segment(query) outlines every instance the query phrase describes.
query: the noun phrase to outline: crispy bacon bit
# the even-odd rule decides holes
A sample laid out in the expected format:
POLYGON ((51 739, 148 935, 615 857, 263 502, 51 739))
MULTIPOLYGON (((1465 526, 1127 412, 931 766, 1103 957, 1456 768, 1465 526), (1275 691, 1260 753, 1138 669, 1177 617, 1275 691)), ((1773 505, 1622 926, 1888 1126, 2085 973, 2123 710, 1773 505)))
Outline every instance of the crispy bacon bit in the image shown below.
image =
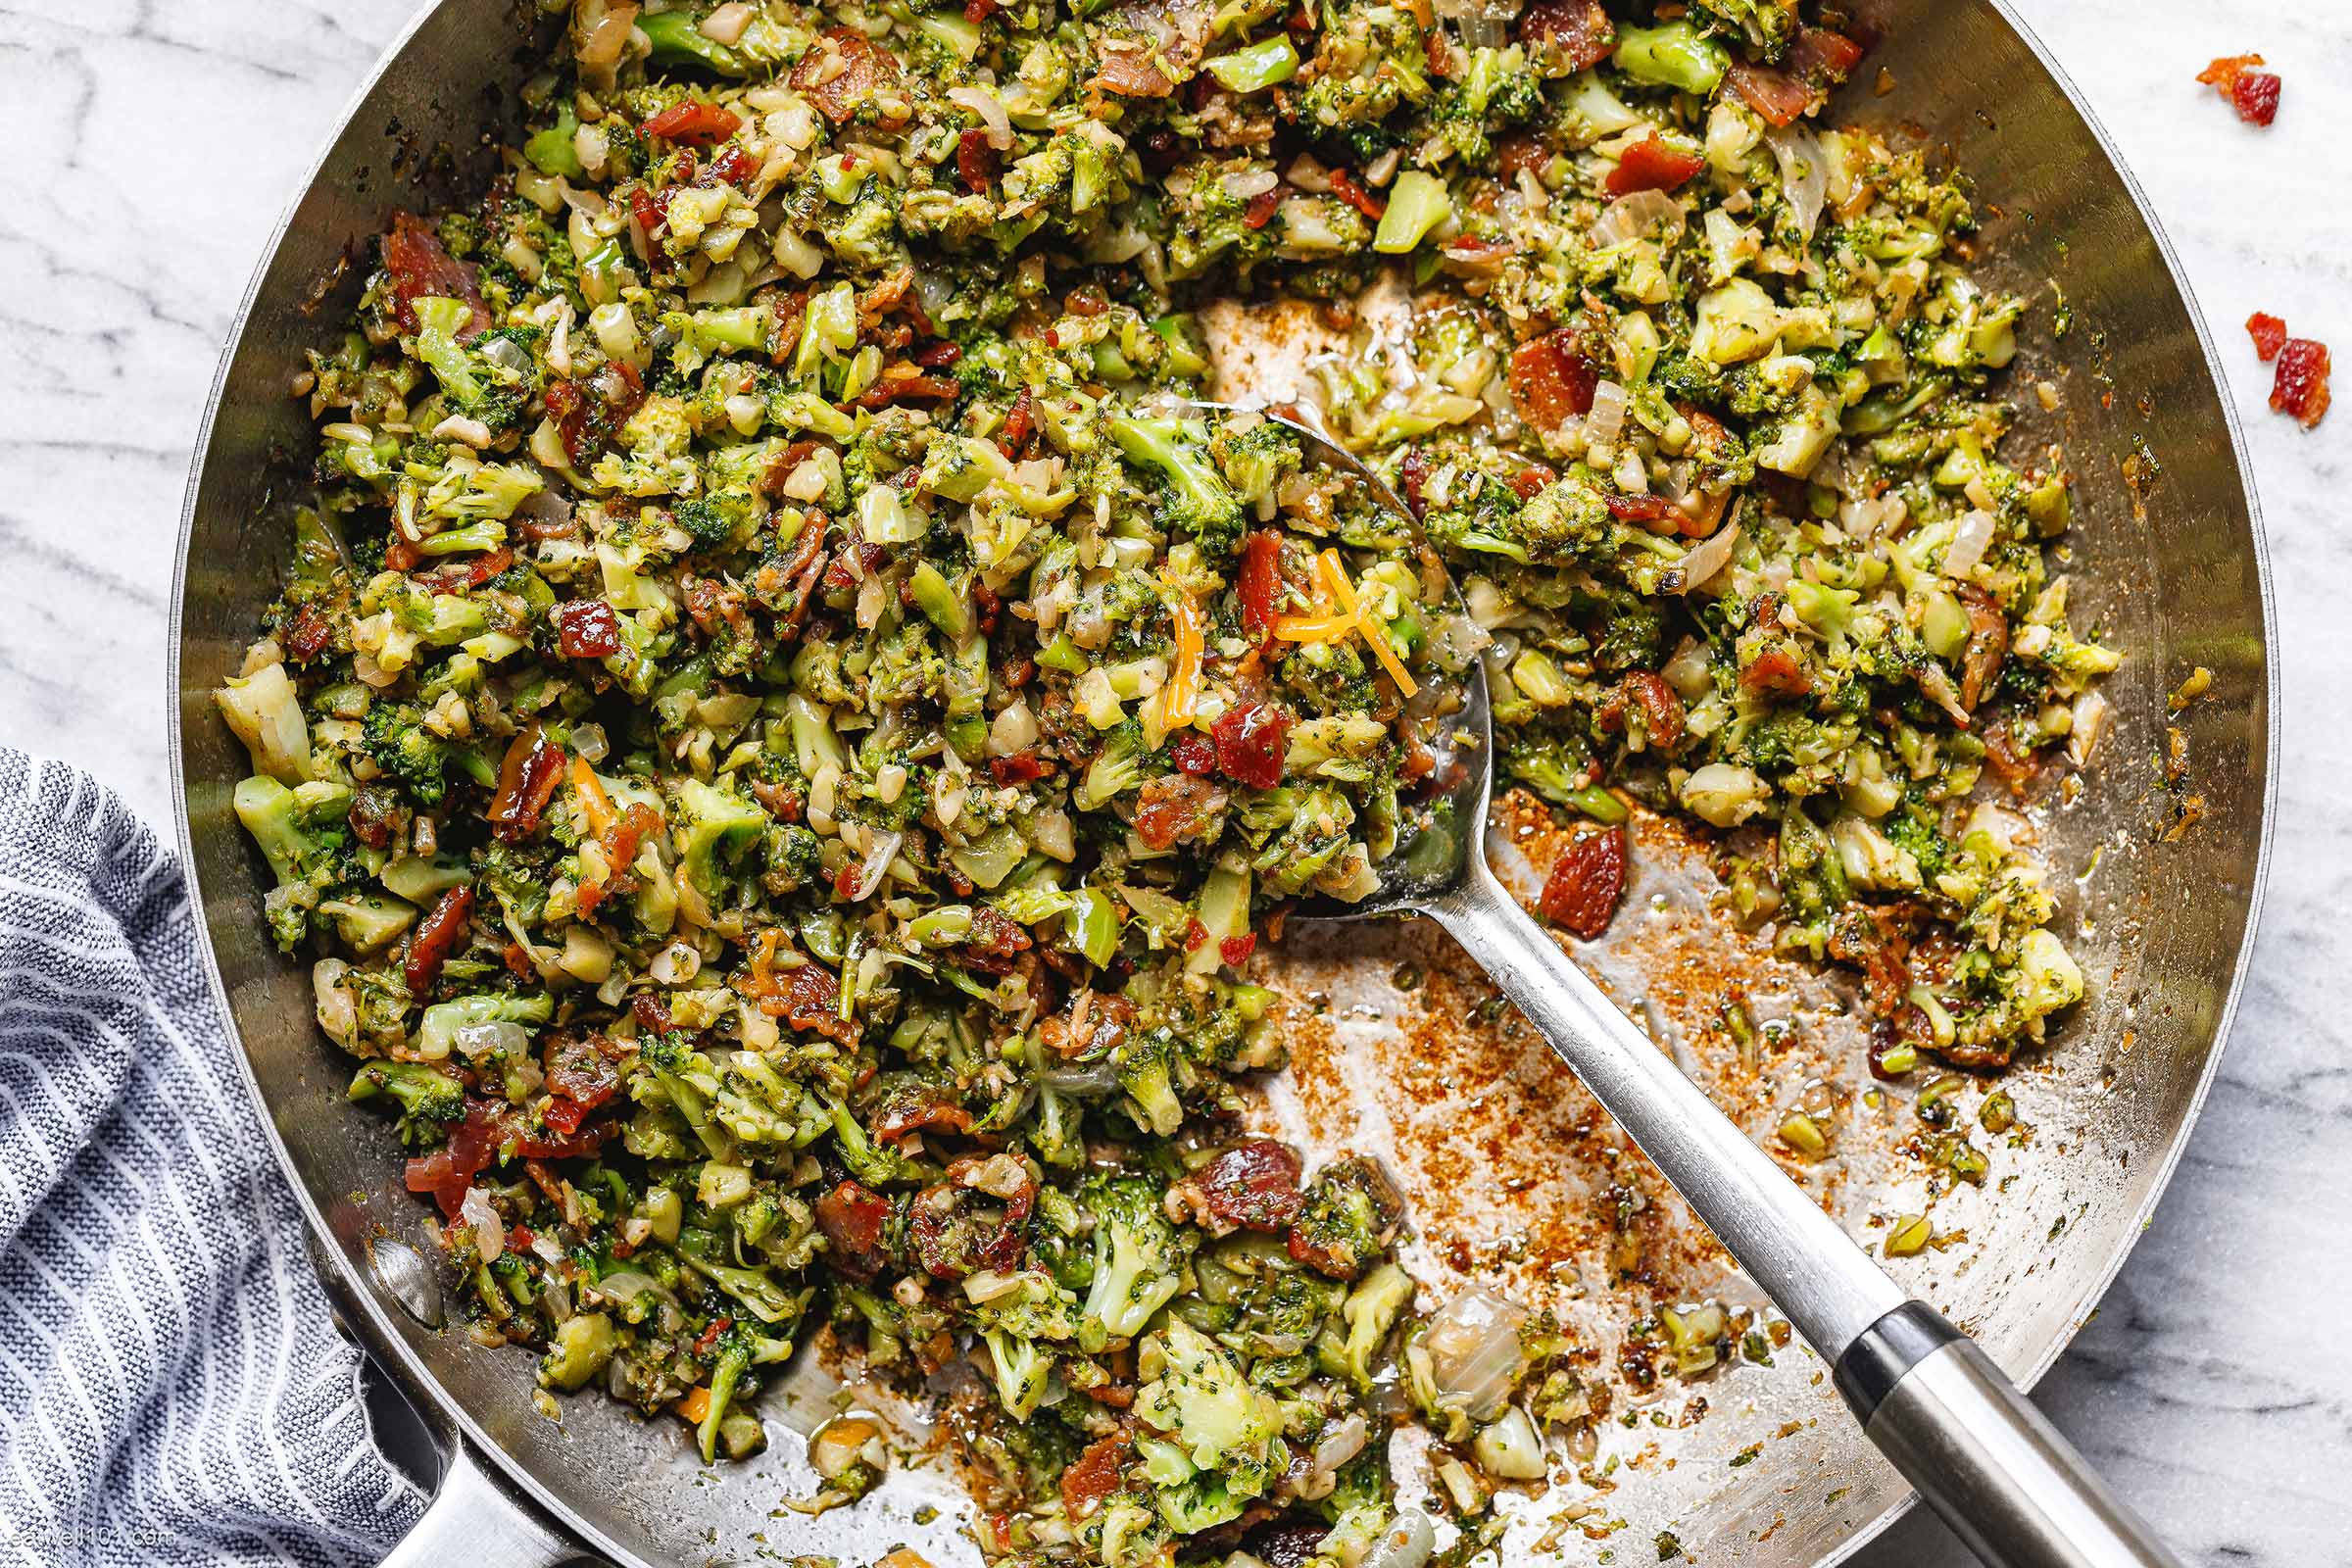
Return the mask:
POLYGON ((1766 648, 1740 669, 1740 682, 1746 690, 1778 696, 1794 697, 1805 695, 1812 690, 1811 677, 1798 657, 1789 650, 1782 648, 1766 648))
POLYGON ((1247 933, 1239 937, 1223 939, 1219 945, 1219 956, 1226 965, 1238 968, 1251 956, 1256 948, 1256 937, 1254 933, 1247 933))
POLYGON ((1386 201, 1365 188, 1350 171, 1336 167, 1329 171, 1329 178, 1333 193, 1354 207, 1368 219, 1377 221, 1385 215, 1386 201))
POLYGON ((1016 786, 1032 782, 1050 770, 1050 761, 1041 757, 1034 748, 1023 752, 1004 757, 991 759, 988 765, 992 778, 1001 786, 1016 786))
POLYGON ((476 898, 468 885, 446 890, 430 911, 422 918, 411 939, 405 963, 405 977, 411 997, 421 1000, 432 990, 448 957, 464 940, 476 898))
POLYGON ((1669 511, 1669 504, 1655 495, 1627 496, 1603 493, 1602 500, 1612 516, 1618 520, 1646 523, 1664 518, 1669 511))
POLYGON ((1024 383, 1009 409, 998 437, 998 444, 1007 457, 1017 459, 1026 447, 1037 426, 1032 389, 1024 383))
MULTIPOLYGON (((578 1109, 566 1118, 570 1124, 558 1130, 573 1133, 587 1114, 609 1102, 618 1091, 623 1080, 617 1060, 625 1051, 601 1033, 584 1036, 562 1034, 549 1039, 543 1058, 545 1086, 552 1093, 578 1109)), ((552 1107, 548 1117, 552 1126, 556 1120, 552 1107)))
POLYGON ((1102 90, 1128 97, 1164 98, 1173 94, 1175 84, 1157 66, 1148 51, 1139 48, 1104 51, 1100 68, 1091 84, 1102 90))
POLYGON ((1210 934, 1205 924, 1196 917, 1189 920, 1184 935, 1184 946, 1186 953, 1199 952, 1209 940, 1210 934))
POLYGON ((1960 705, 1972 712, 1991 691, 2009 647, 2008 619, 1999 607, 1981 591, 1967 587, 1960 595, 1970 627, 1963 653, 1960 705))
POLYGON ((1555 862, 1540 897, 1539 908, 1548 918, 1585 940, 1595 940, 1605 932, 1622 898, 1626 880, 1626 834, 1621 825, 1577 836, 1555 862))
POLYGON ((1245 226, 1252 230, 1260 229, 1271 220, 1282 199, 1280 186, 1257 193, 1250 199, 1244 211, 1243 220, 1245 226))
POLYGON ((586 385, 564 379, 549 384, 544 395, 547 411, 554 417, 566 452, 574 464, 583 464, 603 451, 644 400, 643 380, 625 361, 609 362, 586 385))
POLYGON ((1536 464, 1523 468, 1510 479, 1510 489, 1523 501, 1531 500, 1557 479, 1556 471, 1545 465, 1536 464))
MULTIPOLYGON (((1279 614, 1281 592, 1281 534, 1274 530, 1254 530, 1243 542, 1237 577, 1237 590, 1244 632, 1262 641, 1269 637, 1279 614)), ((1417 449, 1406 460, 1408 466, 1419 454, 1417 449)))
POLYGON ((1686 710, 1678 693, 1660 674, 1647 671, 1637 671, 1626 676, 1621 687, 1629 704, 1640 710, 1650 746, 1659 751, 1671 751, 1681 742, 1686 728, 1686 710))
POLYGON ((400 824, 402 809, 398 796, 388 789, 364 784, 355 794, 353 804, 346 816, 355 837, 371 849, 383 849, 389 846, 393 834, 400 824))
POLYGON ((1071 1521, 1084 1521, 1122 1485, 1122 1474, 1132 1446, 1129 1436, 1122 1432, 1103 1437, 1089 1445, 1061 1475, 1059 1485, 1066 1515, 1071 1521))
POLYGON ((1864 44, 1841 33, 1824 28, 1807 26, 1801 29, 1788 56, 1787 69, 1792 75, 1822 85, 1843 81, 1867 52, 1864 44))
POLYGON ((962 132, 959 138, 956 158, 957 173, 969 191, 985 195, 997 172, 997 155, 984 129, 976 127, 962 132))
POLYGON ((1682 151, 1653 134, 1626 149, 1606 179, 1606 190, 1615 197, 1643 191, 1674 191, 1705 168, 1705 158, 1701 153, 1682 151))
POLYGON ((502 760, 499 786, 487 813, 495 836, 510 846, 523 842, 539 827, 541 816, 564 770, 564 754, 548 740, 541 726, 534 722, 516 735, 502 760))
MULTIPOLYGON (((898 63, 858 30, 844 26, 835 26, 823 32, 818 46, 809 50, 794 68, 788 84, 811 100, 826 119, 837 125, 849 122, 879 88, 895 88, 899 82, 898 63), (830 63, 837 58, 841 67, 836 73, 830 63)), ((888 129, 904 122, 906 111, 896 108, 879 122, 888 129)))
POLYGON ((1423 494, 1428 478, 1429 466, 1424 453, 1417 446, 1409 449, 1399 466, 1399 486, 1404 499, 1416 517, 1423 515, 1427 505, 1423 494))
POLYGON ((962 11, 965 19, 975 26, 982 25, 1002 9, 997 0, 968 0, 962 11))
POLYGON ((653 1034, 664 1034, 672 1032, 677 1026, 662 998, 641 992, 632 1001, 630 1012, 643 1031, 653 1034))
POLYGON ((1591 411, 1599 376, 1587 358, 1579 331, 1565 326, 1522 344, 1512 354, 1507 375, 1509 393, 1522 417, 1541 431, 1554 430, 1570 416, 1583 416, 1591 411))
POLYGON ((1210 741, 1196 730, 1187 729, 1170 740, 1172 758, 1181 772, 1197 777, 1208 774, 1215 767, 1215 753, 1210 741))
POLYGON ((641 126, 643 134, 683 144, 707 146, 725 141, 742 125, 741 117, 715 105, 686 100, 644 121, 641 126))
POLYGON ((330 622, 308 608, 303 608, 281 631, 280 639, 287 653, 298 662, 307 662, 318 656, 332 640, 333 632, 330 622))
POLYGON ((824 570, 822 581, 827 590, 845 591, 855 587, 862 577, 872 574, 888 558, 881 546, 858 540, 845 545, 824 570))
POLYGON ((1279 708, 1260 700, 1238 705, 1221 714, 1210 728, 1219 771, 1236 782, 1252 788, 1271 789, 1281 784, 1290 719, 1279 708))
POLYGON ((1174 1195, 1180 1202, 1189 1204, 1213 1234, 1224 1235, 1238 1228, 1273 1234, 1288 1230, 1302 1203, 1300 1189, 1302 1166, 1298 1154, 1284 1144, 1268 1138, 1252 1138, 1231 1146, 1176 1185, 1174 1195))
POLYGON ((2287 339, 2287 329, 2283 319, 2258 311, 2248 318, 2246 326, 2260 361, 2264 363, 2273 362, 2287 339))
POLYGON ((854 1043, 858 1032, 855 1021, 840 1016, 838 980, 832 971, 821 964, 810 962, 794 969, 785 985, 782 997, 761 1003, 762 1010, 779 1014, 796 1030, 818 1033, 845 1045, 854 1043))
POLYGON ((617 612, 608 601, 600 598, 567 602, 557 606, 554 612, 558 628, 559 651, 566 659, 606 659, 620 651, 621 642, 617 612))
POLYGON ((2011 739, 2007 725, 1995 725, 1987 728, 1983 736, 1986 764, 2012 795, 2021 798, 2026 797, 2039 771, 2039 765, 2032 750, 2021 751, 2011 739))
POLYGON ((2278 351, 2275 383, 2270 400, 2272 409, 2291 415, 2306 428, 2317 426, 2330 406, 2330 355, 2326 346, 2314 340, 2295 338, 2287 340, 2278 351))
POLYGON ((883 379, 852 400, 849 406, 863 409, 876 409, 906 401, 951 401, 962 394, 961 384, 954 378, 917 373, 893 377, 887 371, 883 379))
POLYGON ((1814 102, 1815 90, 1806 82, 1783 72, 1735 60, 1725 74, 1725 82, 1746 104, 1775 126, 1785 126, 1793 122, 1814 102))
POLYGON ((433 1195, 445 1219, 456 1219, 474 1176, 489 1165, 498 1143, 492 1107, 485 1102, 467 1101, 464 1118, 452 1126, 445 1146, 429 1154, 408 1160, 405 1170, 405 1184, 410 1193, 433 1195))
POLYGON ((1615 28, 1599 0, 1532 0, 1519 17, 1517 36, 1524 43, 1543 46, 1539 52, 1546 58, 1556 58, 1573 70, 1581 71, 1598 64, 1612 53, 1616 42, 1615 28))
POLYGON ((1555 155, 1544 140, 1528 132, 1512 132, 1498 139, 1494 146, 1498 170, 1507 177, 1514 177, 1523 171, 1543 171, 1555 155))
POLYGON ((639 229, 649 244, 656 240, 666 226, 667 220, 662 204, 650 187, 640 184, 630 189, 628 195, 632 216, 639 229))
POLYGON ((710 172, 718 181, 732 185, 743 185, 759 172, 761 166, 742 147, 730 145, 721 151, 711 164, 710 172))
POLYGON ((916 365, 925 368, 944 368, 952 367, 959 361, 963 352, 959 345, 951 341, 942 340, 926 344, 913 351, 910 357, 916 365))
POLYGON ((1140 790, 1134 819, 1135 833, 1152 849, 1164 850, 1197 837, 1226 799, 1224 790, 1205 779, 1178 774, 1148 780, 1140 790))
POLYGON ((396 215, 391 232, 384 239, 382 249, 384 266, 391 278, 396 304, 395 318, 404 331, 414 331, 417 325, 412 302, 422 297, 463 299, 472 306, 472 314, 459 337, 466 342, 494 325, 480 293, 477 267, 452 259, 431 227, 409 214, 396 215))
POLYGON ((609 870, 604 881, 583 884, 575 891, 575 906, 582 917, 591 916, 616 879, 626 875, 644 842, 662 827, 662 816, 649 805, 633 802, 608 827, 599 841, 609 870))
POLYGON ((816 1200, 813 1206, 816 1223, 829 1244, 830 1256, 844 1272, 858 1280, 870 1280, 883 1262, 880 1247, 883 1230, 892 1210, 889 1200, 853 1179, 845 1179, 816 1200))
POLYGON ((438 593, 460 593, 479 586, 502 574, 513 565, 514 554, 511 548, 500 546, 465 561, 445 563, 428 571, 414 573, 415 579, 418 584, 438 593))
POLYGON ((2260 53, 2216 59, 2196 77, 2199 82, 2211 85, 2230 103, 2242 121, 2266 127, 2274 122, 2279 101, 2282 80, 2276 74, 2254 69, 2266 64, 2260 53))

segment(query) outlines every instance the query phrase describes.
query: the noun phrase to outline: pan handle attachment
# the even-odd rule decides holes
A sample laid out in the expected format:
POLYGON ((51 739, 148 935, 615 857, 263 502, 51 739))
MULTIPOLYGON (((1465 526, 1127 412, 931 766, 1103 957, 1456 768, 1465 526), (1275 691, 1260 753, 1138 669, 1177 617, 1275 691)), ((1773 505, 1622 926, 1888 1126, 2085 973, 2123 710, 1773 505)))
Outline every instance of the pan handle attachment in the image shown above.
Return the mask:
POLYGON ((421 1520, 386 1558, 380 1568, 447 1568, 450 1564, 470 1562, 496 1564, 501 1568, 557 1568, 562 1565, 603 1562, 570 1543, 529 1503, 481 1463, 463 1437, 453 1444, 441 1483, 421 1520))

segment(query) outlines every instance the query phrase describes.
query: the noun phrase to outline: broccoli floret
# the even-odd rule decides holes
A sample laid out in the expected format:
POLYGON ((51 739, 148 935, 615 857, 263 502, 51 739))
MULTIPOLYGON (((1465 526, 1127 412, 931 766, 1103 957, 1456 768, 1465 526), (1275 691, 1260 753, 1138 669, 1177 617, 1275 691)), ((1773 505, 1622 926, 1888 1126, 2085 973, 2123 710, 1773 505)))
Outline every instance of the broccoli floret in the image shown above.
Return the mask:
POLYGON ((1104 1178, 1089 1184, 1082 1197, 1095 1221, 1093 1278, 1078 1328, 1080 1347, 1093 1354, 1113 1340, 1132 1339, 1178 1291, 1184 1267, 1183 1237, 1164 1217, 1160 1186, 1146 1176, 1104 1178))
POLYGON ((697 888, 712 898, 718 894, 718 857, 736 852, 758 839, 769 822, 769 817, 758 804, 690 777, 680 785, 676 799, 684 816, 681 867, 697 888))
POLYGON ((538 1376, 542 1386, 570 1392, 579 1390, 606 1368, 618 1348, 618 1339, 610 1316, 602 1312, 579 1312, 566 1319, 556 1331, 550 1349, 540 1362, 538 1376))
POLYGON ((279 949, 290 952, 309 931, 309 917, 323 890, 341 879, 348 843, 347 817, 353 791, 341 783, 311 781, 290 789, 275 779, 257 775, 238 784, 231 801, 236 814, 263 853, 277 884, 266 902, 266 912, 279 949))
POLYGON ((1787 907, 1797 922, 1811 923, 1827 920, 1847 903, 1852 894, 1840 859, 1828 833, 1812 821, 1800 805, 1792 804, 1784 810, 1780 838, 1780 883, 1787 907))
POLYGON ((1386 1175, 1368 1159, 1350 1156, 1325 1169, 1308 1191, 1292 1232, 1292 1250, 1327 1275, 1344 1280, 1357 1279, 1391 1245, 1402 1212, 1401 1201, 1386 1175))
POLYGON ((1459 476, 1445 508, 1432 508, 1423 517, 1423 531, 1435 545, 1457 556, 1465 552, 1498 555, 1524 564, 1532 559, 1519 535, 1518 517, 1523 504, 1507 485, 1482 472, 1471 471, 1459 476))
POLYGON ((1166 1438, 1194 1469, 1218 1476, 1233 1495, 1244 1499, 1263 1494, 1276 1477, 1269 1458, 1280 1416, 1270 1397, 1249 1384, 1235 1356, 1180 1317, 1171 1317, 1145 1364, 1157 1361, 1159 1372, 1139 1390, 1133 1408, 1138 1420, 1166 1438))
POLYGON ((416 299, 411 306, 416 320, 416 353, 439 380, 445 400, 456 413, 478 420, 496 433, 515 426, 537 388, 536 327, 511 327, 482 332, 468 341, 464 336, 476 308, 467 301, 430 297, 416 299))
POLYGON ((1591 761, 1584 748, 1566 735, 1513 733, 1502 742, 1501 762, 1507 774, 1553 804, 1574 808, 1590 798, 1591 761))
POLYGON ((453 1048, 457 1031, 466 1026, 500 1022, 524 1024, 549 1022, 553 1015, 553 998, 547 994, 519 995, 493 993, 460 998, 424 1008, 415 1049, 419 1055, 429 1060, 445 1059, 453 1048))
POLYGON ((450 742, 430 733, 424 726, 424 714, 415 705, 380 699, 369 707, 364 720, 363 745, 384 774, 398 781, 417 806, 429 808, 441 805, 446 794, 445 770, 454 749, 450 742))
POLYGON ((1618 538, 1607 506, 1597 491, 1585 484, 1564 480, 1546 487, 1526 504, 1516 518, 1517 534, 1532 560, 1548 564, 1579 557, 1599 562, 1615 556, 1618 538))
POLYGON ((1245 520, 1242 505, 1214 468, 1207 446, 1207 433, 1201 422, 1171 417, 1152 418, 1117 417, 1108 421, 1111 434, 1126 458, 1137 467, 1156 470, 1164 479, 1159 517, 1164 525, 1195 537, 1213 557, 1229 556, 1237 545, 1245 520))
POLYGON ((1149 758, 1140 723, 1130 718, 1111 733, 1072 794, 1072 807, 1081 811, 1098 811, 1119 796, 1141 786, 1149 758))
POLYGON ((1348 1328, 1341 1359, 1344 1371, 1359 1390, 1370 1392, 1373 1382, 1372 1363, 1402 1311, 1411 1303, 1415 1293, 1414 1281, 1394 1263, 1384 1263, 1358 1284, 1346 1300, 1341 1312, 1348 1328))
POLYGON ((1034 1341, 1002 1329, 989 1329, 981 1336, 988 1349, 994 1383, 1002 1408, 1015 1421, 1028 1421, 1046 1393, 1054 1358, 1050 1350, 1034 1341))
POLYGON ((1221 425, 1211 443, 1210 452, 1232 491, 1246 508, 1258 510, 1271 500, 1282 480, 1301 467, 1303 457, 1298 435, 1288 427, 1267 419, 1236 435, 1230 423, 1221 425))
POLYGON ((1797 0, 1694 0, 1692 9, 1697 18, 1716 28, 1736 35, 1754 53, 1768 61, 1780 60, 1800 26, 1797 0))
POLYGON ((1181 1128, 1185 1114, 1175 1076, 1182 1056, 1181 1043, 1164 1028, 1131 1036, 1114 1054, 1118 1081, 1126 1096, 1125 1108, 1140 1129, 1162 1138, 1172 1136, 1181 1128))
POLYGON ((365 1063, 350 1083, 348 1098, 356 1102, 389 1094, 400 1105, 398 1132, 404 1143, 416 1146, 439 1142, 447 1125, 464 1114, 464 1089, 460 1082, 431 1062, 375 1060, 365 1063))

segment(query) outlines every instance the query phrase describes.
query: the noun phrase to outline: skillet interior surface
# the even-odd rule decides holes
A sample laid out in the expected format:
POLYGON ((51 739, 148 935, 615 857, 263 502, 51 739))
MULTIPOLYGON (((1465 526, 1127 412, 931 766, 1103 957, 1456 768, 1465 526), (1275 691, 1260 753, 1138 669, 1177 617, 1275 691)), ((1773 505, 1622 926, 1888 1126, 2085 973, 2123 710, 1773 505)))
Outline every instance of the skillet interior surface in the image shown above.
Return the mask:
MULTIPOLYGON (((2080 623, 2098 624, 2129 656, 2106 689, 2118 715, 2077 801, 2034 813, 2093 993, 2050 1048, 2007 1078, 2031 1138, 1993 1151, 1991 1180, 1938 1199, 1932 1213, 1950 1245, 1893 1265, 1904 1283, 1971 1328, 2011 1373, 2030 1380, 2057 1356, 2128 1250, 2184 1141, 2219 1051, 2258 896, 2269 810, 2273 668, 2260 531, 2199 324, 2131 186, 2037 51, 1989 0, 1887 0, 1870 9, 1886 35, 1837 113, 1918 139, 1977 176, 1986 274, 2036 303, 2010 395, 2027 413, 2016 442, 2057 446, 2080 480, 2071 548, 2080 623), (2210 695, 2173 714, 2165 695, 2198 664, 2215 675, 2210 695), (2177 784, 2152 765, 2173 730, 2187 761, 2177 784), (2055 342, 2047 326, 2062 294, 2073 329, 2055 342), (2045 415, 2033 389, 2046 378, 2059 400, 2045 415)), ((183 836, 226 1004, 295 1184, 365 1334, 406 1385, 582 1535, 622 1562, 703 1563, 819 1552, 863 1562, 904 1542, 942 1564, 976 1562, 953 1476, 904 1468, 866 1504, 810 1521, 778 1508, 815 1490, 796 1433, 829 1413, 820 1373, 769 1399, 771 1447, 752 1464, 705 1471, 675 1421, 646 1422, 599 1398, 567 1400, 557 1423, 534 1408, 531 1355, 482 1350, 458 1330, 389 1126, 343 1100, 344 1075, 313 1024, 307 972, 270 950, 257 916, 267 877, 228 806, 246 761, 208 695, 237 663, 278 577, 312 431, 286 381, 358 288, 358 247, 399 208, 419 209, 487 177, 487 142, 527 50, 507 0, 442 0, 396 49, 340 132, 261 273, 222 376, 187 505, 174 672, 183 836)), ((1559 1310, 1630 1421, 1601 1423, 1606 1487, 1581 1485, 1564 1464, 1547 1494, 1514 1503, 1510 1560, 1587 1561, 1616 1535, 1642 1551, 1663 1531, 1721 1564, 1835 1561, 1892 1518, 1906 1491, 1838 1407, 1820 1363, 1798 1343, 1700 1380, 1638 1390, 1619 1371, 1626 1325, 1653 1306, 1705 1297, 1764 1306, 1530 1032, 1480 1014, 1491 988, 1448 948, 1418 927, 1294 932, 1281 960, 1294 1003, 1293 1072, 1265 1089, 1264 1121, 1302 1144, 1378 1151, 1405 1181, 1419 1234, 1408 1261, 1441 1295, 1476 1280, 1559 1310), (1610 1285, 1629 1247, 1644 1281, 1610 1285)), ((1804 1176, 1867 1242, 1925 1201, 1906 1090, 1867 1102, 1859 1031, 1837 986, 1783 963, 1710 912, 1703 851, 1670 823, 1640 825, 1640 877, 1609 940, 1579 952, 1624 1004, 1760 1134, 1818 1079, 1841 1104, 1839 1152, 1804 1176), (1717 1023, 1733 996, 1770 1027, 1759 1046, 1737 1051, 1717 1023)), ((1284 392, 1311 354, 1341 348, 1288 313, 1220 313, 1222 391, 1284 392)), ((1505 811, 1501 863, 1547 864, 1544 826, 1505 811)))

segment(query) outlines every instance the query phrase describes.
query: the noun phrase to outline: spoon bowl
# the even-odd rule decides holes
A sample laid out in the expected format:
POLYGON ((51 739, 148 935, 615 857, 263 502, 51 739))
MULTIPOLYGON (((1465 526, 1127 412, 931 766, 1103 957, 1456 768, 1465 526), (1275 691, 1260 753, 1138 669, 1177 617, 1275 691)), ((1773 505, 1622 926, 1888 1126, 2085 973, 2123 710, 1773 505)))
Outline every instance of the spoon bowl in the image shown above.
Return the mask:
MULTIPOLYGON (((2179 1568, 2179 1561, 1966 1335, 1927 1303, 1911 1298, 1600 991, 1494 875, 1484 853, 1494 751, 1485 661, 1474 654, 1459 674, 1432 740, 1435 787, 1411 811, 1370 896, 1350 905, 1327 898, 1303 906, 1300 916, 1343 920, 1413 914, 1437 920, 1487 972, 1821 1355, 1865 1433, 1985 1562, 2007 1568, 2179 1568)), ((1308 463, 1349 473, 1417 532, 1412 512, 1375 472, 1302 409, 1284 406, 1250 411, 1298 432, 1308 463)), ((1231 405, 1192 402, 1184 407, 1208 416, 1245 412, 1231 405)), ((1458 612, 1462 601, 1448 574, 1446 593, 1458 612)))

